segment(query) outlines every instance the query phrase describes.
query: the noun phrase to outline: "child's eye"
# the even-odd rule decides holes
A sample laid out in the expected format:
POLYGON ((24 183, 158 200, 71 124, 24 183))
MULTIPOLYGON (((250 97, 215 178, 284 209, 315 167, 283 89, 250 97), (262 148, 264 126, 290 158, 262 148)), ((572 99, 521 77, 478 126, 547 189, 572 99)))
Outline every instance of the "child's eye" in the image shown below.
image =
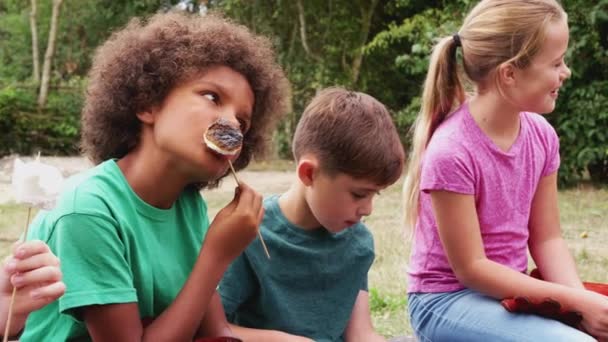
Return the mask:
POLYGON ((366 194, 362 194, 357 192, 351 192, 351 196, 352 194, 353 198, 358 199, 362 199, 366 197, 366 194))
POLYGON ((202 95, 207 98, 211 101, 215 103, 218 103, 219 101, 219 97, 216 93, 210 92, 206 92, 202 94, 202 95))

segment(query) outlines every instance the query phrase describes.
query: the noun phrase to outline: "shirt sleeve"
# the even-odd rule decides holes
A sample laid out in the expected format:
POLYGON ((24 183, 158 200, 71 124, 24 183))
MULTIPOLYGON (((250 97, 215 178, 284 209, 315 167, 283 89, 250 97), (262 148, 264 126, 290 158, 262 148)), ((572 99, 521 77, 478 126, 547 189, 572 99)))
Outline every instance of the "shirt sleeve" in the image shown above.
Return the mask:
POLYGON ((560 157, 559 150, 560 146, 559 143, 559 139, 555 130, 547 121, 546 125, 547 127, 546 131, 547 137, 547 145, 546 149, 547 151, 547 155, 545 165, 542 174, 543 177, 551 174, 555 172, 559 169, 560 163, 560 157))
POLYGON ((258 286, 251 266, 244 251, 242 254, 233 261, 226 271, 219 285, 219 291, 226 315, 228 321, 234 323, 236 314, 240 306, 252 296, 258 286))
POLYGON ((475 177, 473 172, 471 159, 466 150, 460 147, 458 143, 446 141, 431 143, 425 152, 422 163, 421 170, 420 190, 427 192, 434 190, 442 190, 464 194, 475 194, 475 177))
POLYGON ((83 306, 133 302, 137 301, 136 291, 133 285, 131 270, 125 256, 126 250, 124 245, 116 228, 116 223, 106 218, 88 214, 80 214, 72 213, 58 219, 49 241, 50 245, 62 262, 63 281, 66 285, 66 292, 59 300, 59 311, 76 317, 75 309, 83 306))

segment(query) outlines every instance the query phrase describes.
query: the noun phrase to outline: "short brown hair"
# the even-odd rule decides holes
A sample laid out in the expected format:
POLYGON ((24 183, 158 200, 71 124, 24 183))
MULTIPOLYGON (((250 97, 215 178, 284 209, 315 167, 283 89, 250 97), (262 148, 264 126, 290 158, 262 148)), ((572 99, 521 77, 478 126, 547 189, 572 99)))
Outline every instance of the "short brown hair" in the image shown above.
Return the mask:
POLYGON ((277 63, 270 41, 266 38, 252 34, 248 29, 216 14, 203 16, 172 12, 157 14, 146 20, 135 18, 123 29, 115 33, 101 46, 97 49, 89 76, 89 82, 82 117, 82 131, 81 150, 96 164, 111 158, 122 158, 139 143, 141 123, 135 114, 160 104, 177 84, 202 73, 211 66, 221 65, 228 66, 246 77, 254 93, 255 101, 251 126, 244 138, 241 154, 234 164, 235 168, 241 169, 248 165, 254 155, 261 155, 266 149, 269 135, 280 117, 290 111, 290 86, 281 68, 277 63))
POLYGON ((397 131, 389 113, 385 106, 370 95, 335 87, 322 90, 307 106, 297 126, 294 137, 293 148, 294 158, 298 160, 307 153, 311 153, 319 159, 322 170, 330 174, 344 173, 356 178, 369 179, 379 185, 388 185, 394 183, 401 175, 404 162, 404 151, 397 131))

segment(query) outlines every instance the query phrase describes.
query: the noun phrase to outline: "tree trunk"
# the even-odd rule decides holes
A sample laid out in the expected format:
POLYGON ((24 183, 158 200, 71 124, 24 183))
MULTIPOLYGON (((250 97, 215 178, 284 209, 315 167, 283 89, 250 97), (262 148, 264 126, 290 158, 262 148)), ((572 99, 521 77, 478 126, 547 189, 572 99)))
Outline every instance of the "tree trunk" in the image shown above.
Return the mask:
POLYGON ((41 108, 46 105, 51 71, 52 60, 54 55, 56 39, 58 27, 58 20, 60 7, 62 3, 62 0, 53 0, 52 14, 47 47, 45 54, 42 75, 39 97, 38 98, 38 107, 41 108))
POLYGON ((40 72, 39 49, 38 44, 37 25, 36 21, 37 9, 37 0, 31 0, 30 24, 32 40, 32 54, 33 68, 32 77, 37 86, 40 82, 40 72))
POLYGON ((365 9, 365 5, 361 4, 362 24, 360 35, 360 40, 351 65, 351 86, 355 86, 358 80, 363 57, 363 49, 366 43, 368 38, 371 25, 371 21, 376 7, 378 3, 378 0, 372 0, 370 4, 368 9, 365 9))
POLYGON ((312 51, 308 44, 307 35, 307 27, 305 17, 305 13, 303 5, 301 0, 297 0, 296 4, 298 11, 298 15, 300 26, 300 32, 301 42, 304 49, 308 56, 317 61, 323 60, 323 59, 312 51))

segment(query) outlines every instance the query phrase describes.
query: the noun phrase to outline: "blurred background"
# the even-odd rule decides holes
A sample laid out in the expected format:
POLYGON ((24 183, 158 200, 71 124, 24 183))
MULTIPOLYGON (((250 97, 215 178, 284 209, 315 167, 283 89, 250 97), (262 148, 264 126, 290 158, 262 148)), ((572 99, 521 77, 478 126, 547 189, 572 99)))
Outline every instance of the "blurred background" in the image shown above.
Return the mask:
MULTIPOLYGON (((159 11, 176 10, 195 12, 221 11, 258 33, 266 35, 274 42, 280 61, 293 85, 294 102, 293 111, 282 123, 275 135, 275 157, 290 158, 290 139, 302 109, 316 91, 326 86, 341 85, 373 95, 390 107, 407 146, 407 132, 419 107, 419 96, 434 38, 456 32, 465 14, 477 2, 472 0, 198 0, 170 1, 166 0, 1 0, 0 5, 0 157, 11 153, 30 154, 41 151, 43 155, 76 155, 79 130, 79 117, 87 74, 94 49, 107 38, 112 31, 125 25, 131 17, 149 15, 159 11)), ((608 184, 608 0, 563 0, 563 5, 569 15, 571 38, 567 61, 573 72, 572 77, 561 90, 557 109, 549 117, 561 138, 562 165, 560 172, 560 185, 573 185, 586 177, 597 183, 608 184)))
MULTIPOLYGON (((279 58, 293 86, 293 111, 281 123, 275 134, 272 158, 252 165, 240 176, 264 195, 284 191, 289 185, 293 170, 290 141, 300 114, 315 92, 327 86, 340 85, 373 95, 389 107, 400 132, 404 146, 408 148, 408 131, 420 106, 420 93, 434 39, 456 32, 464 16, 477 1, 471 0, 241 0, 176 1, 155 0, 0 0, 0 256, 6 255, 8 248, 19 236, 26 219, 26 209, 12 202, 8 194, 13 161, 16 155, 30 157, 40 152, 44 161, 60 167, 66 176, 91 166, 78 157, 79 117, 93 52, 114 30, 124 26, 133 16, 147 16, 160 11, 187 11, 204 15, 210 11, 219 11, 272 40, 279 58)), ((608 163, 608 0, 563 0, 562 4, 569 15, 570 45, 566 58, 573 75, 560 91, 557 108, 548 118, 560 136, 562 162, 560 172, 560 214, 564 235, 577 261, 582 278, 587 281, 608 282, 608 163)), ((387 337, 411 334, 406 312, 407 305, 405 272, 409 247, 405 241, 400 216, 401 204, 401 180, 378 196, 373 213, 365 222, 374 233, 377 257, 370 273, 370 294, 374 325, 387 337)), ((211 217, 230 200, 234 185, 229 179, 220 188, 202 192, 209 204, 211 217)))

